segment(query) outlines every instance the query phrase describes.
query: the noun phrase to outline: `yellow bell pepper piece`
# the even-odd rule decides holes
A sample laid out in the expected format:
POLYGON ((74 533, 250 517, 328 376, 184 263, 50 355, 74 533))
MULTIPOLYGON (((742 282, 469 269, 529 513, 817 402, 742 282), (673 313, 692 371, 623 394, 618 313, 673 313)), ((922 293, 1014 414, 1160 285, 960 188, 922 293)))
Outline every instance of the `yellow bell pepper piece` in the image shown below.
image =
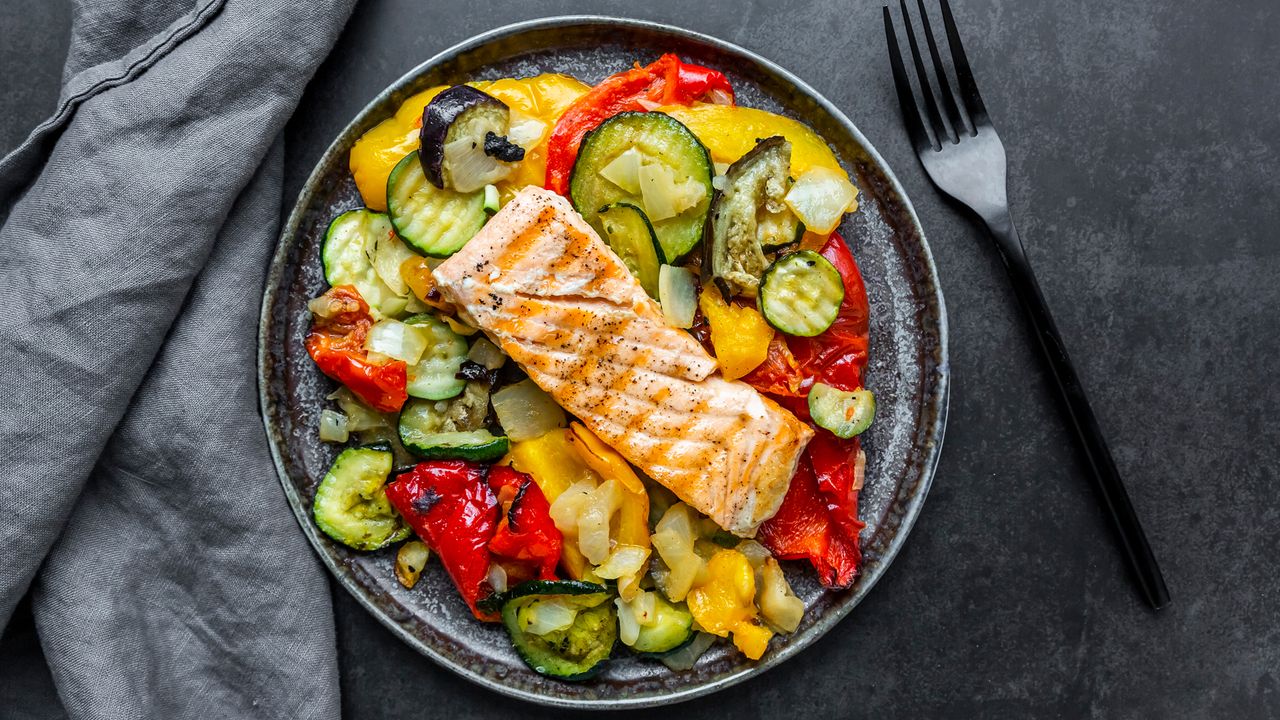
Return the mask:
POLYGON ((760 623, 754 603, 755 591, 754 570, 745 554, 731 549, 722 549, 715 553, 707 563, 707 580, 690 591, 686 598, 688 606, 699 626, 705 631, 721 637, 732 635, 734 644, 750 659, 757 660, 764 654, 773 632, 760 623))
POLYGON ((533 439, 512 443, 507 457, 514 468, 532 476, 549 502, 553 502, 566 490, 574 484, 587 479, 594 484, 599 484, 600 478, 579 456, 574 449, 571 431, 567 428, 560 428, 533 439))
MULTIPOLYGON (((616 530, 611 532, 611 540, 620 545, 633 545, 650 548, 650 536, 648 523, 649 499, 644 483, 620 455, 578 422, 569 428, 554 430, 535 439, 513 443, 508 454, 501 462, 531 476, 552 504, 570 487, 584 480, 597 487, 607 479, 613 479, 624 495, 619 509, 616 530)), ((575 580, 591 577, 592 567, 575 542, 565 542, 561 562, 567 574, 575 580)), ((619 578, 620 593, 633 596, 639 589, 639 581, 647 570, 647 562, 634 577, 619 578)))
POLYGON ((574 449, 586 464, 606 479, 615 479, 631 494, 647 496, 644 484, 624 458, 580 422, 574 422, 570 424, 573 435, 572 441, 574 449))
POLYGON ((732 163, 754 148, 758 139, 779 135, 785 137, 792 144, 791 175, 797 178, 811 167, 824 167, 836 170, 848 177, 824 139, 808 126, 796 120, 755 108, 709 104, 697 104, 690 106, 663 106, 658 109, 683 123, 708 149, 714 162, 732 163))
MULTIPOLYGON (((651 548, 649 522, 649 496, 644 484, 624 458, 579 422, 573 422, 570 426, 572 432, 573 446, 580 459, 603 478, 615 480, 624 491, 623 499, 619 508, 616 534, 613 538, 616 543, 651 548)), ((647 560, 634 575, 617 579, 619 592, 624 601, 630 601, 640 590, 639 582, 648 571, 649 564, 647 560)))
MULTIPOLYGON (((579 456, 572 445, 571 430, 564 428, 547 433, 535 439, 512 443, 509 453, 502 462, 530 475, 538 485, 549 502, 553 502, 568 488, 579 481, 588 480, 597 485, 601 482, 600 477, 579 456)), ((587 576, 591 566, 573 541, 563 543, 561 563, 565 571, 572 579, 580 580, 587 576)))
MULTIPOLYGON (((531 78, 473 82, 469 84, 498 98, 514 110, 542 121, 547 127, 542 139, 532 148, 526 148, 526 159, 517 165, 515 172, 498 186, 504 201, 520 188, 529 185, 542 185, 545 177, 546 141, 554 124, 569 105, 590 88, 569 75, 543 74, 531 78)), ((437 95, 449 86, 434 87, 410 97, 403 103, 394 116, 383 121, 368 131, 357 140, 350 154, 349 165, 366 206, 377 211, 386 211, 386 183, 391 170, 407 154, 419 148, 421 119, 424 108, 437 95)))
POLYGON ((366 207, 379 211, 387 211, 386 188, 388 176, 394 167, 404 156, 418 148, 422 112, 428 102, 449 86, 437 86, 412 96, 403 103, 394 116, 383 121, 369 130, 356 141, 350 153, 349 166, 366 207))
POLYGON ((531 78, 521 79, 506 78, 495 81, 472 83, 477 88, 503 101, 514 111, 542 121, 546 126, 541 140, 532 147, 526 148, 525 158, 517 164, 513 173, 497 185, 502 203, 509 201, 519 189, 531 185, 541 187, 544 183, 548 139, 556 122, 568 107, 588 90, 589 86, 570 76, 559 74, 543 74, 531 78))
POLYGON ((710 326, 712 343, 717 361, 726 380, 735 380, 747 374, 763 362, 767 357, 770 343, 774 336, 774 330, 756 309, 748 306, 726 303, 718 289, 708 284, 702 289, 699 305, 710 326))
POLYGON ((570 425, 572 433, 572 446, 581 460, 604 479, 613 479, 625 490, 624 499, 620 509, 617 543, 650 547, 649 518, 649 497, 643 482, 623 457, 580 423, 574 422, 570 425))
POLYGON ((744 655, 753 660, 757 660, 762 657, 774 633, 768 628, 752 622, 738 624, 733 633, 733 643, 744 655))
POLYGON ((528 78, 519 79, 511 78, 471 83, 475 87, 501 100, 511 108, 526 115, 552 122, 591 87, 573 77, 561 74, 547 73, 528 78))
MULTIPOLYGON (((644 487, 644 483, 625 459, 581 423, 571 423, 573 451, 605 480, 612 479, 622 488, 622 502, 618 509, 617 531, 611 538, 619 544, 628 544, 646 548, 650 547, 649 536, 649 491, 644 487)), ((649 570, 649 562, 645 561, 635 573, 618 579, 618 594, 626 601, 631 601, 640 591, 640 581, 649 570)))
POLYGON ((565 572, 572 580, 590 580, 594 575, 593 568, 574 543, 562 543, 562 549, 561 564, 565 572))

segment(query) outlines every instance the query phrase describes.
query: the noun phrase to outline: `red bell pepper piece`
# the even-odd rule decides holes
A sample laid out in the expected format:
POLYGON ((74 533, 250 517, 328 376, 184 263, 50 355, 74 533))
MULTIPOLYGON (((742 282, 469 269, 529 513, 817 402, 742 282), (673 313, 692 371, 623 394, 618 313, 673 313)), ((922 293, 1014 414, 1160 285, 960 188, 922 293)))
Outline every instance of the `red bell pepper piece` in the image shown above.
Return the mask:
POLYGON ((407 364, 398 360, 380 364, 370 362, 364 344, 373 321, 367 304, 354 286, 344 285, 331 288, 321 298, 329 305, 327 315, 318 315, 306 341, 307 351, 323 373, 345 385, 364 402, 380 412, 398 412, 406 401, 407 364))
POLYGON ((733 89, 723 73, 701 66, 684 63, 674 54, 667 53, 648 66, 637 66, 608 77, 575 101, 562 115, 553 129, 548 144, 545 187, 567 196, 569 180, 583 136, 608 118, 625 111, 646 111, 664 104, 688 104, 703 100, 733 103, 733 89))
POLYGON ((805 454, 802 458, 796 474, 778 512, 760 527, 758 538, 776 557, 788 559, 808 559, 815 569, 822 584, 830 588, 847 587, 852 581, 861 558, 857 534, 851 536, 837 527, 829 513, 809 456, 805 454))
POLYGON ((508 573, 509 583, 533 578, 521 576, 530 574, 546 580, 556 579, 556 569, 561 557, 563 537, 549 515, 549 503, 539 487, 530 476, 505 466, 493 466, 489 474, 489 484, 504 511, 488 548, 500 560, 516 561, 503 563, 508 573), (526 566, 512 568, 513 564, 526 566))
MULTIPOLYGON (((860 561, 859 535, 864 525, 857 518, 857 495, 861 485, 860 452, 858 439, 843 440, 820 428, 815 428, 816 434, 808 446, 779 512, 760 527, 761 542, 780 558, 809 558, 826 587, 846 587, 851 583, 860 561)), ((814 338, 788 337, 782 343, 776 338, 765 361, 743 379, 795 413, 801 420, 810 421, 806 397, 809 389, 816 380, 847 391, 860 388, 867 359, 869 309, 863 282, 855 261, 842 239, 834 233, 820 251, 839 270, 846 288, 845 298, 833 326, 814 338)))
POLYGON ((808 455, 816 478, 819 491, 825 502, 827 514, 843 535, 856 539, 865 525, 857 517, 857 494, 860 486, 855 477, 855 467, 859 450, 858 438, 843 440, 822 429, 809 444, 808 455))
POLYGON ((787 337, 780 333, 775 333, 764 361, 740 380, 751 385, 760 392, 777 397, 799 397, 805 395, 802 389, 807 377, 790 349, 787 337))
POLYGON ((307 350, 322 372, 346 386, 358 397, 371 407, 381 412, 398 412, 407 400, 407 365, 402 361, 394 361, 384 364, 373 364, 360 354, 336 348, 329 335, 313 332, 307 339, 307 350))
POLYGON ((476 618, 486 621, 498 621, 498 614, 482 612, 477 606, 478 600, 493 593, 488 581, 491 558, 488 546, 495 533, 499 520, 498 502, 485 478, 487 466, 463 461, 433 461, 421 463, 386 486, 386 496, 415 531, 440 558, 443 565, 476 618))

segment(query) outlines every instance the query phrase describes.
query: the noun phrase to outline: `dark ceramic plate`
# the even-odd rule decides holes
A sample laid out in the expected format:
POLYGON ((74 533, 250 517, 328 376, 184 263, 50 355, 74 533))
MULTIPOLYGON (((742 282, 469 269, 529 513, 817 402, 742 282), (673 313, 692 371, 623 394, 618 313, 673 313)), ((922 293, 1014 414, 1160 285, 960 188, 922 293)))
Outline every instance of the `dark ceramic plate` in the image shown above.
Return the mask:
POLYGON ((265 425, 281 481, 302 528, 336 579, 383 624, 417 650, 472 681, 515 697, 557 706, 616 708, 671 703, 716 691, 784 662, 837 624, 869 591, 897 554, 922 506, 937 462, 944 430, 948 391, 946 316, 932 258, 913 210, 897 181, 867 140, 840 111, 790 73, 753 53, 711 37, 652 23, 596 17, 563 17, 516 24, 487 33, 448 50, 417 67, 376 97, 329 147, 305 185, 280 240, 266 287, 260 330, 260 392, 265 425), (622 652, 598 678, 578 684, 551 681, 534 674, 516 657, 502 628, 474 621, 438 563, 433 563, 413 591, 403 589, 393 577, 393 552, 356 553, 319 534, 309 513, 314 490, 339 448, 317 440, 318 417, 333 384, 319 373, 302 346, 309 323, 306 302, 326 289, 318 254, 322 235, 332 216, 361 204, 346 161, 355 138, 392 113, 405 98, 432 85, 560 71, 590 82, 668 51, 727 73, 742 104, 786 114, 806 122, 825 137, 860 189, 860 207, 840 227, 861 266, 871 301, 871 361, 866 380, 878 398, 878 419, 864 438, 869 461, 860 506, 864 563, 856 583, 846 591, 825 593, 801 563, 787 567, 788 578, 808 609, 797 633, 776 638, 762 661, 752 663, 724 643, 716 644, 691 671, 677 672, 622 652))

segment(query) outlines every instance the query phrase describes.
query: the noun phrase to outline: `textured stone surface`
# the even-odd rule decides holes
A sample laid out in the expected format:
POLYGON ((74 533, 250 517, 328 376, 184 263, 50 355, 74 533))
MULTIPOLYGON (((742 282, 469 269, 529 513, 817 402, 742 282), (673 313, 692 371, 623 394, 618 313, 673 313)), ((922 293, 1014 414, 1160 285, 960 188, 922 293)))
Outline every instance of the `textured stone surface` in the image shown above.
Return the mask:
MULTIPOLYGON (((718 35, 783 63, 846 111, 895 169, 916 206, 935 253, 951 319, 953 382, 950 430, 931 496, 905 550, 866 601, 834 631, 796 659, 763 677, 676 710, 685 718, 862 715, 884 717, 1272 717, 1280 715, 1280 596, 1276 429, 1280 394, 1269 375, 1280 366, 1280 178, 1274 170, 1280 133, 1280 7, 1270 0, 1224 3, 1061 3, 965 0, 955 9, 985 97, 1010 153, 1011 199, 1030 255, 1163 566, 1175 603, 1158 617, 1144 609, 1129 581, 993 250, 971 224, 932 190, 906 144, 885 59, 879 3, 821 0, 692 3, 664 0, 641 5, 600 0, 456 3, 368 0, 358 11, 288 128, 290 199, 330 139, 381 88, 434 52, 505 21, 572 12, 633 15, 718 35)), ((347 717, 510 718, 513 702, 472 686, 402 646, 342 592, 335 595, 347 717)), ((62 3, 10 0, 0 7, 0 150, 11 148, 53 105, 69 15, 62 3)), ((47 717, 48 675, 28 668, 35 644, 28 617, 19 616, 0 644, 0 717, 47 717)), ((566 713, 520 706, 521 717, 561 717, 566 713)))

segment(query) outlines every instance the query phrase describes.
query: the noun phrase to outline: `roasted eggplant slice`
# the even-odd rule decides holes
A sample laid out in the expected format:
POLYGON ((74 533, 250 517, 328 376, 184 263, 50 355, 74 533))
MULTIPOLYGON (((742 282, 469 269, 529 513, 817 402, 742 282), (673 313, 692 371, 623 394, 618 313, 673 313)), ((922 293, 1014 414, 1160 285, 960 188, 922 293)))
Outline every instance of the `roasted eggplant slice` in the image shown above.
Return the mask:
POLYGON ((705 243, 702 270, 704 282, 713 280, 727 299, 737 296, 756 297, 762 274, 769 264, 766 253, 793 243, 803 232, 803 227, 784 201, 789 185, 790 143, 780 135, 758 141, 753 149, 730 166, 725 174, 723 191, 717 192, 710 209, 706 234, 711 240, 705 243))
POLYGON ((470 193, 503 179, 512 172, 512 164, 524 158, 524 149, 508 140, 506 136, 510 121, 510 109, 498 99, 467 85, 456 85, 438 94, 424 109, 422 126, 420 159, 426 177, 438 188, 470 193))

